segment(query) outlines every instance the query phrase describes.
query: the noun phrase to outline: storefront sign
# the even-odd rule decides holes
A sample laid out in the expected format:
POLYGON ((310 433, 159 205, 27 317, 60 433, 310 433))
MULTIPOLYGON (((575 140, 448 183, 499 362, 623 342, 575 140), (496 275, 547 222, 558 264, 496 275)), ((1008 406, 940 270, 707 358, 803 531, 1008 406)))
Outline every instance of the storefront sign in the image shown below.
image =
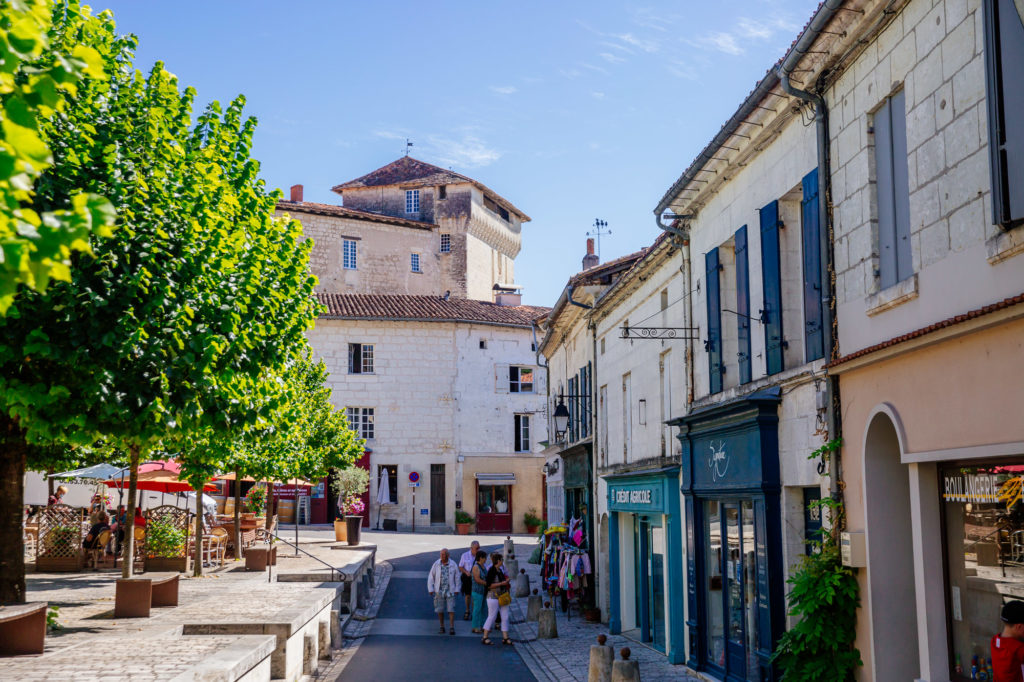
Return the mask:
POLYGON ((678 482, 678 468, 670 468, 618 478, 614 477, 606 478, 608 485, 608 502, 610 511, 633 512, 654 514, 665 513, 668 496, 676 494, 678 482))
POLYGON ((619 490, 615 491, 615 501, 619 504, 651 504, 652 492, 651 488, 641 490, 619 490))
POLYGON ((949 502, 993 504, 999 501, 1001 485, 997 474, 975 474, 957 473, 944 476, 943 495, 944 501, 949 502))

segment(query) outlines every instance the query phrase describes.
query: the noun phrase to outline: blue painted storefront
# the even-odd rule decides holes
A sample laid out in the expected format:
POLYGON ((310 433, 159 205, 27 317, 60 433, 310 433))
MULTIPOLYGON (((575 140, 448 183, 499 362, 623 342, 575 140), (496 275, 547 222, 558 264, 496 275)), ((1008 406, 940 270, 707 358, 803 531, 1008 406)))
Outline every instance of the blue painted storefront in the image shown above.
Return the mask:
POLYGON ((776 680, 776 673, 769 661, 774 645, 785 628, 778 435, 779 389, 772 388, 726 403, 702 409, 669 423, 680 427, 679 438, 682 444, 681 480, 686 522, 686 577, 688 665, 725 680, 776 680))
POLYGON ((609 531, 609 585, 610 599, 609 628, 614 635, 622 632, 624 609, 631 609, 630 616, 636 620, 641 640, 664 652, 671 663, 683 663, 685 659, 685 632, 683 602, 682 530, 680 516, 679 467, 655 469, 604 476, 608 487, 609 531), (624 543, 632 543, 634 559, 632 570, 620 570, 619 557, 624 543), (637 597, 634 604, 622 604, 622 585, 625 580, 634 582, 637 597), (661 538, 664 545, 663 554, 658 554, 652 546, 651 537, 661 538), (620 533, 620 523, 632 521, 634 530, 624 534, 620 533))

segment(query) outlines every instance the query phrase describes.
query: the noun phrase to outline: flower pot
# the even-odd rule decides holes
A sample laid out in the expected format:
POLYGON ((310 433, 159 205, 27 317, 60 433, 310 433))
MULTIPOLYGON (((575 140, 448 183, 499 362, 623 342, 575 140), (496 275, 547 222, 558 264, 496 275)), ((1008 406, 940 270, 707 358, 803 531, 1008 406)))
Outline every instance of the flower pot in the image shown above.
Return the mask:
POLYGON ((360 542, 361 527, 362 521, 362 516, 353 516, 349 515, 345 517, 345 521, 347 528, 347 539, 348 545, 353 546, 358 545, 360 542))
POLYGON ((347 525, 346 521, 338 519, 333 522, 336 541, 340 542, 347 541, 347 525))
POLYGON ((471 523, 456 523, 457 533, 460 535, 468 535, 470 531, 471 523))
POLYGON ((539 526, 533 525, 534 526, 528 525, 527 524, 526 529, 528 534, 536 534, 538 527, 539 526))
POLYGON ((583 613, 585 621, 595 623, 600 622, 601 614, 600 608, 586 608, 583 613))

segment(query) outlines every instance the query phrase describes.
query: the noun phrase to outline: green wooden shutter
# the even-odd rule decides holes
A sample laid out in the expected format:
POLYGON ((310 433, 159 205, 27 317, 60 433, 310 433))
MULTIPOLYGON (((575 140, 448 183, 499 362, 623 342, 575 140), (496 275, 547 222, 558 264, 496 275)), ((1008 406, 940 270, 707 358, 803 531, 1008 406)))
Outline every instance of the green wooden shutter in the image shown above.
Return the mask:
POLYGON ((720 263, 718 247, 710 251, 705 255, 706 263, 706 274, 708 335, 705 344, 708 356, 710 394, 722 391, 722 376, 724 372, 722 361, 721 297, 720 286, 720 263))
POLYGON ((814 169, 803 178, 802 183, 803 192, 801 225, 802 229, 803 273, 805 357, 808 362, 824 357, 824 337, 822 323, 822 289, 820 247, 822 235, 820 227, 818 170, 814 169))
POLYGON ((778 201, 773 201, 760 210, 761 254, 764 306, 762 310, 762 319, 764 319, 766 371, 769 376, 784 370, 783 350, 784 346, 782 310, 778 201))
POLYGON ((750 338, 751 328, 749 290, 749 274, 747 226, 743 225, 735 234, 735 251, 736 273, 738 345, 739 380, 741 384, 750 382, 752 378, 750 338))

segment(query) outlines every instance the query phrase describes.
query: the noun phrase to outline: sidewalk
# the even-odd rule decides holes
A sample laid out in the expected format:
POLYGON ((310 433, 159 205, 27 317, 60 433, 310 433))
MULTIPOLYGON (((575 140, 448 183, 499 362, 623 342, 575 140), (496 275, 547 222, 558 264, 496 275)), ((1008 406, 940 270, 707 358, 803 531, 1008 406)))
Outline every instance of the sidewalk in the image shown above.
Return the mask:
MULTIPOLYGON (((538 680, 544 682, 587 681, 590 647, 597 644, 597 635, 604 634, 608 638, 606 644, 613 648, 616 659, 620 659, 620 651, 624 646, 630 649, 630 659, 639 661, 641 678, 645 682, 703 682, 704 678, 685 666, 668 664, 666 656, 646 645, 619 635, 610 635, 607 624, 586 622, 580 614, 573 609, 571 621, 560 609, 555 608, 558 639, 537 639, 537 622, 525 622, 527 598, 513 598, 511 608, 512 637, 516 640, 516 648, 538 680)), ((517 543, 516 554, 520 559, 519 566, 529 576, 531 591, 540 587, 540 565, 526 563, 535 546, 517 543)))

